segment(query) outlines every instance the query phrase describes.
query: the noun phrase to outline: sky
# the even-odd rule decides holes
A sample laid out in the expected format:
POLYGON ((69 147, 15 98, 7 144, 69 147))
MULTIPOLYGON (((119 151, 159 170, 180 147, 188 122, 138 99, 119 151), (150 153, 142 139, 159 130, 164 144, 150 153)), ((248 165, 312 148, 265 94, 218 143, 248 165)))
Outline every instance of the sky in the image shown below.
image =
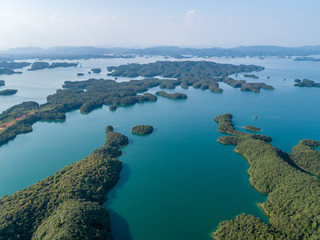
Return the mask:
POLYGON ((92 0, 88 1, 62 0, 49 1, 45 0, 0 0, 0 50, 18 47, 41 47, 46 48, 54 46, 89 46, 112 47, 141 47, 164 46, 199 47, 228 47, 258 45, 300 46, 309 45, 320 45, 320 32, 317 28, 320 24, 320 0, 314 0, 184 0, 163 0, 159 1, 141 0, 92 0))

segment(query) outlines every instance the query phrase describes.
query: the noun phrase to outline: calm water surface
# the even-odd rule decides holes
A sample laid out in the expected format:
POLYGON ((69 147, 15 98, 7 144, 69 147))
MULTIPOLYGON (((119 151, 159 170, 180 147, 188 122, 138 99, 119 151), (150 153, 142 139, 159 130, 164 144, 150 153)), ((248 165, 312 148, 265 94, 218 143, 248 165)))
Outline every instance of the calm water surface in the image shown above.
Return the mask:
MULTIPOLYGON (((309 138, 320 140, 320 130, 319 126, 320 114, 318 110, 320 89, 312 88, 296 88, 292 86, 294 78, 320 79, 320 62, 295 62, 289 59, 213 59, 214 61, 238 64, 255 64, 265 66, 266 70, 255 74, 260 76, 259 81, 269 83, 277 88, 273 91, 262 90, 260 94, 243 92, 221 83, 224 92, 220 94, 192 89, 184 90, 179 87, 175 90, 189 95, 187 100, 175 101, 159 97, 157 102, 140 104, 130 107, 120 108, 115 112, 110 112, 105 106, 86 115, 76 111, 67 114, 67 121, 62 123, 39 122, 33 125, 34 132, 20 136, 0 148, 0 195, 10 194, 48 176, 68 164, 81 159, 103 144, 105 137, 104 130, 106 125, 112 124, 116 130, 128 136, 131 143, 123 149, 124 154, 120 158, 123 162, 123 169, 119 183, 109 194, 109 199, 105 204, 111 215, 113 234, 116 240, 179 239, 199 239, 208 240, 210 232, 214 231, 220 221, 230 219, 244 212, 252 214, 267 221, 256 204, 265 201, 267 197, 260 194, 251 187, 247 175, 248 165, 242 157, 233 152, 234 147, 217 144, 217 138, 222 135, 216 131, 217 125, 213 120, 215 116, 228 112, 234 115, 235 126, 239 128, 249 124, 262 128, 262 133, 272 137, 274 145, 288 152, 300 139, 309 138), (136 124, 152 124, 156 130, 149 136, 132 135, 129 129, 136 124), (258 115, 258 119, 253 119, 253 115, 258 115)), ((99 77, 106 77, 106 66, 133 62, 150 62, 157 58, 139 58, 137 59, 96 59, 81 61, 82 68, 57 69, 26 72, 22 75, 0 76, 8 85, 16 82, 22 95, 0 99, 2 111, 11 103, 29 99, 44 102, 46 95, 53 93, 66 80, 88 79, 88 74, 82 78, 75 77, 77 72, 86 72, 94 67, 103 67, 102 74, 92 76, 99 77)), ((237 77, 244 80, 242 73, 237 77)), ((244 79, 251 82, 259 80, 244 79)), ((149 91, 154 92, 159 89, 155 88, 149 91)))

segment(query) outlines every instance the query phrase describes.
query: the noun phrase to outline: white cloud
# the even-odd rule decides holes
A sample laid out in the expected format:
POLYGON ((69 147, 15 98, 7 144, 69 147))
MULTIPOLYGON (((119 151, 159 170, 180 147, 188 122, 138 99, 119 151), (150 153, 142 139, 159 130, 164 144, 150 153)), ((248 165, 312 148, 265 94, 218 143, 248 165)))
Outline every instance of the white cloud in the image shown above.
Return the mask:
POLYGON ((186 26, 189 27, 192 23, 194 17, 196 13, 196 12, 195 10, 191 10, 187 12, 186 13, 186 26))

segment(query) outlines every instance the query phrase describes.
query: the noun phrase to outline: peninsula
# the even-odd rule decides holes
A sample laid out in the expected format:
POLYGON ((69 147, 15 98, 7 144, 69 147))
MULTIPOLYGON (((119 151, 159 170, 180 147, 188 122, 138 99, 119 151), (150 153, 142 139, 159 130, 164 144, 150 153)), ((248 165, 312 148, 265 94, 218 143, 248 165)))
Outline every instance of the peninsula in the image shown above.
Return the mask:
MULTIPOLYGON (((224 114, 215 118, 219 124, 218 131, 234 135, 219 137, 219 143, 236 145, 235 151, 243 156, 248 162, 250 166, 248 172, 250 176, 250 182, 255 189, 268 195, 268 200, 260 205, 263 211, 269 218, 271 224, 266 224, 259 219, 247 214, 243 214, 238 216, 233 220, 220 223, 216 231, 212 235, 216 240, 229 239, 317 239, 320 231, 319 219, 320 213, 319 203, 320 191, 320 179, 309 174, 297 166, 294 162, 302 162, 306 154, 297 154, 295 149, 292 154, 286 153, 279 149, 273 146, 262 138, 256 136, 264 136, 239 132, 233 126, 231 114, 224 114)), ((319 142, 311 140, 304 140, 299 144, 306 145, 318 146, 319 142)), ((307 150, 297 150, 308 154, 307 150)))
POLYGON ((53 175, 32 185, 28 188, 17 192, 11 195, 0 198, 0 235, 1 239, 32 239, 36 240, 45 239, 73 239, 77 240, 88 239, 99 239, 112 240, 109 215, 106 209, 102 207, 103 203, 107 200, 107 192, 117 183, 122 166, 122 162, 117 159, 121 154, 120 147, 128 144, 128 138, 122 134, 114 132, 112 126, 106 126, 106 140, 104 145, 100 148, 95 150, 87 157, 79 161, 67 166, 53 175))

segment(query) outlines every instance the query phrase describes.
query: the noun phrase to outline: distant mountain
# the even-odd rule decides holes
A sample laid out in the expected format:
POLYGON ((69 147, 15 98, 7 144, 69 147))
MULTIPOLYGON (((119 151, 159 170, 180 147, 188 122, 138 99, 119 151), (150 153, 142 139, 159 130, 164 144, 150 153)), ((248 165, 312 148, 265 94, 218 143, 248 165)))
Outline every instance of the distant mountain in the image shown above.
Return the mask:
POLYGON ((28 58, 33 58, 70 59, 88 58, 99 57, 103 58, 116 57, 124 57, 128 55, 156 55, 173 57, 177 58, 181 58, 189 56, 208 57, 215 57, 213 56, 222 57, 222 56, 229 57, 244 57, 248 56, 253 57, 261 57, 276 56, 280 57, 293 56, 299 56, 303 57, 307 56, 320 54, 320 45, 315 46, 291 47, 269 46, 241 46, 233 48, 216 48, 218 47, 210 48, 183 48, 170 46, 143 48, 144 49, 122 48, 101 48, 86 46, 88 47, 55 47, 44 49, 35 47, 19 48, 15 48, 4 51, 0 51, 0 59, 21 58, 21 59, 28 58))

